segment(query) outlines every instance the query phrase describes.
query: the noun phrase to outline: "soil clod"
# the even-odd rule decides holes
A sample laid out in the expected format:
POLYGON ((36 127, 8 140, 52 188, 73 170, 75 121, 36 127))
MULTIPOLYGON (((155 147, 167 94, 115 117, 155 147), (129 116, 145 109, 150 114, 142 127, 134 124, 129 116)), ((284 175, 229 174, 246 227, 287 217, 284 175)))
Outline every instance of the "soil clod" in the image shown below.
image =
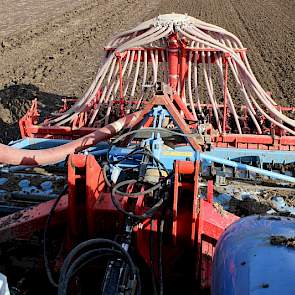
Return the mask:
POLYGON ((283 236, 271 236, 270 239, 270 243, 273 245, 282 246, 286 246, 286 247, 295 249, 295 237, 288 237, 290 238, 283 236))

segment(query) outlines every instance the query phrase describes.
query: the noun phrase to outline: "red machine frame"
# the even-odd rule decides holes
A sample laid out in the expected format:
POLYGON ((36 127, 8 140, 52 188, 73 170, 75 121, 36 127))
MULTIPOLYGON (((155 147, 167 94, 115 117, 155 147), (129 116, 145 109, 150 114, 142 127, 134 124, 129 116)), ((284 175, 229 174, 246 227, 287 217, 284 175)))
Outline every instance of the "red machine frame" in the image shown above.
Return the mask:
MULTIPOLYGON (((174 245, 165 245, 165 265, 169 274, 169 264, 173 263, 172 256, 183 246, 195 249, 195 277, 199 279, 202 288, 209 288, 210 284, 212 259, 216 243, 220 236, 227 227, 239 218, 227 211, 222 212, 215 207, 213 201, 213 180, 207 181, 206 199, 200 199, 199 174, 199 161, 193 162, 175 161, 173 210, 166 217, 172 221, 170 226, 166 229, 164 234, 171 237, 174 245), (184 197, 189 198, 189 202, 183 202, 184 197), (183 191, 190 192, 184 195, 183 191)), ((92 155, 71 155, 68 160, 68 194, 63 197, 56 209, 52 225, 67 224, 67 240, 65 252, 71 249, 73 245, 85 239, 94 238, 98 234, 122 232, 124 223, 124 217, 114 206, 111 200, 109 191, 104 181, 101 167, 92 155)), ((43 229, 48 215, 52 207, 54 201, 52 200, 0 219, 0 243, 17 238, 24 238, 29 239, 32 234, 43 229)), ((152 230, 156 237, 159 220, 155 217, 153 230, 150 225, 150 221, 146 220, 134 229, 136 240, 137 249, 148 265, 150 260, 149 251, 147 240, 152 230)), ((136 214, 143 211, 145 207, 143 197, 138 199, 135 210, 136 214)), ((122 197, 121 202, 122 206, 128 207, 128 197, 122 197)))

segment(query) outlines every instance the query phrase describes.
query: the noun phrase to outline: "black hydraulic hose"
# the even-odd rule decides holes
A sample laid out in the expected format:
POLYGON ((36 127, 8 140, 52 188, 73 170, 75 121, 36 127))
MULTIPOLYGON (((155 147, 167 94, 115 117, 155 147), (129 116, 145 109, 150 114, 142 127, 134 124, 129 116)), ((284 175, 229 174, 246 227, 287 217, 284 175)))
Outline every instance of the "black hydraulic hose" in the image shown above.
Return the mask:
POLYGON ((115 255, 120 256, 121 254, 122 253, 118 251, 110 248, 100 248, 102 249, 97 249, 87 252, 82 255, 76 260, 74 262, 71 266, 67 273, 67 275, 65 279, 65 282, 69 282, 66 280, 69 280, 74 276, 84 267, 88 264, 97 259, 103 256, 113 256, 115 255), (83 257, 83 260, 80 259, 83 257))
POLYGON ((53 215, 58 204, 62 197, 64 196, 68 189, 68 185, 65 185, 64 189, 60 193, 56 199, 49 213, 44 227, 43 240, 43 251, 44 263, 47 276, 49 281, 53 286, 57 288, 58 284, 57 283, 53 277, 52 270, 51 271, 48 255, 48 251, 47 247, 48 241, 48 231, 53 215))
POLYGON ((143 191, 139 192, 131 193, 121 191, 118 189, 126 185, 134 184, 138 183, 138 180, 132 179, 129 180, 126 180, 119 183, 113 186, 112 192, 113 194, 117 194, 123 196, 133 197, 137 197, 151 193, 156 190, 160 188, 163 184, 163 181, 162 181, 143 191))
POLYGON ((135 266, 130 256, 126 250, 122 248, 122 246, 118 243, 114 241, 107 239, 98 238, 94 239, 91 239, 83 242, 78 245, 70 251, 65 260, 61 269, 60 277, 60 281, 64 279, 64 273, 66 273, 72 261, 75 257, 75 256, 79 255, 81 251, 85 251, 85 248, 96 247, 100 246, 104 244, 108 245, 111 247, 113 247, 119 251, 121 251, 128 258, 128 262, 132 267, 133 270, 135 270, 135 266))
POLYGON ((59 283, 58 290, 58 295, 66 295, 67 293, 69 284, 71 279, 83 268, 88 264, 91 262, 104 256, 114 256, 118 257, 118 256, 123 259, 125 258, 120 251, 109 248, 101 248, 99 249, 95 249, 84 253, 75 260, 73 262, 66 273, 64 281, 59 283))
POLYGON ((151 151, 144 147, 140 147, 133 151, 118 161, 113 162, 118 163, 124 159, 136 154, 142 154, 152 158, 156 162, 158 170, 160 175, 162 175, 161 167, 166 172, 167 176, 157 184, 144 191, 133 193, 123 192, 118 189, 126 185, 138 183, 138 180, 132 179, 126 180, 116 184, 117 185, 112 185, 107 176, 107 171, 110 167, 108 165, 104 165, 102 170, 105 182, 111 189, 111 197, 113 204, 117 210, 121 212, 125 215, 133 219, 143 220, 152 216, 159 208, 163 204, 164 200, 162 198, 151 208, 141 215, 137 215, 132 212, 129 212, 123 209, 120 204, 115 195, 118 194, 118 195, 136 198, 140 196, 148 194, 160 189, 171 175, 163 163, 156 158, 151 152, 151 151))
MULTIPOLYGON (((157 166, 158 171, 159 169, 159 173, 162 177, 162 172, 160 168, 160 166, 164 169, 168 176, 169 172, 166 168, 147 148, 141 147, 135 149, 122 158, 116 161, 113 161, 111 162, 107 159, 109 165, 105 165, 102 164, 102 170, 104 178, 105 181, 108 187, 112 187, 112 186, 107 176, 107 171, 109 168, 110 163, 111 164, 118 164, 123 161, 129 159, 135 160, 130 156, 139 155, 146 155, 151 158, 156 162, 157 166)), ((118 191, 118 194, 120 194, 120 191, 118 191)), ((141 163, 138 163, 138 167, 140 164, 141 163)), ((135 194, 132 196, 136 196, 135 194)), ((142 194, 143 193, 139 194, 142 195, 142 194)), ((125 195, 127 194, 126 192, 125 195)))
MULTIPOLYGON (((142 150, 145 148, 140 147, 138 147, 136 148, 126 155, 120 159, 116 161, 109 161, 107 158, 108 164, 117 164, 121 162, 130 158, 130 159, 134 159, 130 157, 134 155, 140 155, 140 154, 144 155, 145 153, 146 152, 142 150)), ((107 156, 111 150, 112 146, 111 144, 110 147, 107 153, 107 156)))
POLYGON ((114 241, 106 239, 102 239, 98 238, 97 239, 93 239, 85 241, 78 245, 73 249, 71 251, 67 256, 62 266, 60 273, 59 281, 59 285, 61 285, 61 288, 67 276, 68 271, 74 261, 78 255, 82 255, 82 253, 89 252, 89 248, 97 247, 101 247, 103 245, 107 245, 114 248, 114 250, 116 250, 120 252, 126 259, 126 261, 130 267, 130 269, 134 275, 135 275, 138 282, 138 286, 137 290, 141 288, 140 277, 137 269, 130 255, 129 254, 121 245, 114 241))
POLYGON ((104 164, 102 171, 105 183, 107 184, 107 186, 111 188, 112 186, 112 185, 109 180, 107 176, 107 171, 109 168, 109 166, 105 165, 104 164))
MULTIPOLYGON (((145 147, 140 147, 135 149, 122 158, 116 161, 111 161, 113 162, 108 161, 108 164, 118 164, 123 161, 127 159, 134 159, 130 157, 136 155, 145 155, 153 159, 157 165, 160 172, 159 166, 161 166, 166 173, 169 174, 169 172, 166 168, 164 164, 154 156, 150 150, 145 147)), ((111 149, 110 147, 110 149, 109 152, 111 149)))
MULTIPOLYGON (((111 191, 111 198, 114 205, 116 209, 123 213, 125 215, 133 219, 143 220, 149 218, 160 208, 164 201, 162 197, 160 200, 144 213, 141 215, 137 215, 132 212, 129 212, 123 209, 120 204, 115 195, 114 190, 116 190, 116 186, 114 186, 114 187, 111 191)), ((120 182, 119 185, 121 184, 120 182)))
MULTIPOLYGON (((115 250, 110 248, 100 248, 102 249, 98 249, 87 252, 82 255, 76 260, 74 262, 69 269, 66 277, 64 282, 59 291, 58 295, 65 295, 67 294, 67 290, 71 279, 83 268, 88 264, 102 257, 111 256, 117 257, 119 256, 122 260, 125 258, 120 251, 115 250), (85 260, 84 262, 82 261, 85 260)), ((132 273, 133 277, 133 281, 137 281, 135 286, 132 285, 132 289, 134 286, 136 289, 136 294, 141 295, 141 281, 138 269, 136 269, 136 273, 132 273)))
POLYGON ((160 227, 158 227, 158 239, 159 243, 158 252, 159 252, 158 257, 159 277, 160 285, 160 290, 159 294, 162 295, 164 294, 164 290, 163 275, 163 266, 162 257, 163 239, 164 221, 164 219, 161 219, 160 223, 160 227))
MULTIPOLYGON (((155 190, 159 189, 164 181, 163 180, 159 183, 146 190, 141 192, 131 193, 123 192, 119 190, 119 188, 125 185, 138 183, 138 181, 134 179, 130 179, 132 180, 128 180, 118 183, 119 186, 117 187, 115 193, 117 194, 126 196, 131 197, 136 197, 150 193, 154 191, 155 190)), ((108 187, 112 188, 113 186, 110 182, 107 175, 107 171, 109 168, 109 166, 105 165, 104 165, 102 170, 104 178, 105 181, 108 187)), ((166 176, 165 181, 167 178, 166 176)))
POLYGON ((154 219, 151 219, 150 222, 150 228, 151 226, 150 235, 150 246, 149 244, 150 252, 150 258, 151 272, 151 276, 153 291, 153 295, 157 295, 158 294, 156 281, 154 267, 154 232, 154 219))

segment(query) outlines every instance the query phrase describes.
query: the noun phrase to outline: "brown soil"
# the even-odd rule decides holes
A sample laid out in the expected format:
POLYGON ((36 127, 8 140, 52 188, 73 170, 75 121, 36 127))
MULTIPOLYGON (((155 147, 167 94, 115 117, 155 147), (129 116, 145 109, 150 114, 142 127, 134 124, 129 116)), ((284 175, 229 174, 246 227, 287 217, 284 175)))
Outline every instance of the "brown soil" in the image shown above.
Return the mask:
POLYGON ((1 137, 4 142, 17 138, 17 119, 22 116, 31 99, 38 97, 43 105, 50 106, 49 112, 63 96, 81 96, 92 80, 99 65, 101 51, 107 40, 115 33, 129 28, 142 21, 153 17, 159 14, 175 12, 186 13, 202 20, 216 24, 236 34, 250 50, 248 52, 253 69, 263 87, 271 92, 283 104, 292 104, 295 96, 295 86, 294 55, 293 50, 295 43, 295 4, 293 0, 287 0, 283 2, 278 0, 225 0, 221 1, 215 0, 164 0, 160 1, 152 0, 130 0, 126 1, 118 0, 86 0, 62 1, 52 0, 41 3, 35 0, 5 0, 1 2, 0 17, 0 124, 2 132, 1 137))
POLYGON ((295 250, 295 237, 288 238, 284 236, 271 236, 270 241, 270 242, 272 245, 285 246, 289 248, 294 248, 295 250))
POLYGON ((221 194, 226 194, 232 197, 226 205, 229 207, 228 211, 238 216, 242 217, 251 215, 256 214, 266 214, 269 210, 273 209, 275 212, 271 215, 293 216, 286 212, 277 212, 276 208, 271 200, 275 197, 282 197, 288 206, 293 207, 295 206, 294 187, 279 187, 274 183, 260 184, 256 183, 254 187, 252 182, 246 182, 235 180, 230 180, 226 186, 215 186, 216 195, 221 194), (241 195, 245 195, 242 200, 241 195))

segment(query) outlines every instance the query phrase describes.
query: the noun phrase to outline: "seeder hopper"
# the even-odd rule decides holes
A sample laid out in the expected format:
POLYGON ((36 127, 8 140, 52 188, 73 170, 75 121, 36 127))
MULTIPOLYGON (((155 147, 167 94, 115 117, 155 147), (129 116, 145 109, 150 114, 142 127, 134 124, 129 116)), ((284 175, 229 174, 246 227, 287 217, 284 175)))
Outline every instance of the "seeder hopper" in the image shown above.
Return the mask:
POLYGON ((0 145, 1 178, 0 213, 0 247, 4 252, 16 241, 42 243, 44 252, 38 254, 42 263, 34 262, 33 271, 46 273, 53 288, 33 281, 22 269, 15 275, 13 262, 0 264, 11 288, 25 294, 207 294, 295 294, 295 288, 295 207, 294 187, 295 181, 295 132, 294 107, 281 106, 260 86, 251 69, 246 54, 246 49, 235 35, 221 28, 186 15, 166 14, 145 22, 128 31, 118 34, 107 44, 100 68, 93 82, 81 99, 64 99, 61 109, 50 117, 41 120, 36 99, 26 115, 19 122, 22 139, 8 146, 0 145))

